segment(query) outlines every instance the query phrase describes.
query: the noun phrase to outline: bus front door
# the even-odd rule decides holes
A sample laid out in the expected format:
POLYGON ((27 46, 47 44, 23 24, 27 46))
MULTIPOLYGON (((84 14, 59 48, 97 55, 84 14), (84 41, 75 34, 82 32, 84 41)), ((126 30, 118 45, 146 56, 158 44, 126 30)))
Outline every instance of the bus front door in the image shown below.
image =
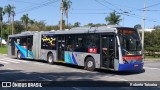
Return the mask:
POLYGON ((114 65, 113 60, 114 62, 114 35, 102 35, 101 38, 101 57, 102 61, 101 59, 102 62, 101 63, 102 67, 107 68, 114 68, 113 65, 114 65))
POLYGON ((60 35, 59 37, 58 35, 58 60, 64 61, 64 56, 65 42, 65 36, 64 35, 60 35))
POLYGON ((27 36, 27 46, 26 50, 27 48, 27 52, 26 55, 27 53, 27 58, 29 58, 33 59, 32 47, 33 45, 33 36, 27 36))

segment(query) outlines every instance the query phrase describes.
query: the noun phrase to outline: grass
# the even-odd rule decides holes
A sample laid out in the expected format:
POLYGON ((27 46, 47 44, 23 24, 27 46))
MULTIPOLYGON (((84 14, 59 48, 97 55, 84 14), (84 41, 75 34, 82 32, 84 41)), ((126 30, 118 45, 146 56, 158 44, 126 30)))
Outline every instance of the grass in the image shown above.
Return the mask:
POLYGON ((5 45, 1 47, 0 48, 0 54, 7 54, 7 46, 5 45))
POLYGON ((156 56, 157 57, 151 56, 149 56, 145 55, 145 60, 160 60, 160 57, 156 56))

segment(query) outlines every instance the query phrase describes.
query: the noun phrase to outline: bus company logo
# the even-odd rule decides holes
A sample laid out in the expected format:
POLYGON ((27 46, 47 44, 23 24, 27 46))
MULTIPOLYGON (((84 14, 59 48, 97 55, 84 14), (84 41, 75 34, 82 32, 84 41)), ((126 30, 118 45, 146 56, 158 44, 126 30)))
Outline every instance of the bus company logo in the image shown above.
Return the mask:
POLYGON ((2 82, 2 87, 11 87, 11 82, 2 82))

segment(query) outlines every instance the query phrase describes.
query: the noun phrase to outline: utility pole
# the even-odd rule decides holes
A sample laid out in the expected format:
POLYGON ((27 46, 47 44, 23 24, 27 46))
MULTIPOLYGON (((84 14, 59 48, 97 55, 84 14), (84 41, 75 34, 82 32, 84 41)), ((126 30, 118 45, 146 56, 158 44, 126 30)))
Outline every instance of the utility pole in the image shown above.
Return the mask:
POLYGON ((142 27, 142 49, 143 59, 144 57, 144 33, 145 25, 145 21, 146 9, 146 0, 144 0, 144 3, 143 14, 142 27))
POLYGON ((0 32, 1 36, 1 40, 0 43, 1 41, 0 45, 2 48, 2 27, 3 15, 2 16, 3 9, 4 8, 0 7, 0 22, 1 34, 0 32))
POLYGON ((14 14, 15 16, 14 9, 14 0, 13 0, 12 11, 12 36, 14 33, 14 14))
POLYGON ((123 27, 124 25, 124 14, 123 16, 123 27))
POLYGON ((64 29, 63 28, 63 9, 64 11, 63 4, 63 0, 61 0, 61 8, 60 6, 61 13, 60 26, 60 30, 64 29))

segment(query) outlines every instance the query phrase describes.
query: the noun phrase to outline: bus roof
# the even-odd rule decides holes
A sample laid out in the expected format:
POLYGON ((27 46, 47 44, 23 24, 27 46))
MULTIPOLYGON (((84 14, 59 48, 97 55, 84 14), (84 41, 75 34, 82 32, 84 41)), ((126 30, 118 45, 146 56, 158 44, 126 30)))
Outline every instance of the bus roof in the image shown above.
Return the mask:
POLYGON ((96 33, 111 32, 116 32, 116 28, 119 27, 121 26, 119 26, 115 25, 117 26, 113 25, 108 25, 110 26, 106 26, 94 27, 87 26, 81 27, 76 27, 69 30, 63 30, 53 31, 55 30, 49 31, 43 31, 40 33, 45 34, 51 33, 56 34, 78 34, 82 33, 80 34, 85 33, 96 33))
POLYGON ((9 37, 14 37, 25 36, 34 35, 35 33, 48 34, 78 34, 82 33, 80 34, 85 33, 96 33, 111 32, 117 32, 117 29, 115 28, 124 28, 126 27, 122 27, 117 25, 109 25, 105 26, 93 27, 88 26, 80 27, 76 27, 69 30, 62 30, 54 31, 56 30, 46 31, 40 31, 42 32, 34 31, 30 31, 22 32, 21 34, 9 35, 9 37))
POLYGON ((19 34, 9 35, 9 37, 17 37, 22 36, 26 36, 35 35, 33 34, 38 33, 38 31, 25 31, 27 32, 22 32, 19 34))

